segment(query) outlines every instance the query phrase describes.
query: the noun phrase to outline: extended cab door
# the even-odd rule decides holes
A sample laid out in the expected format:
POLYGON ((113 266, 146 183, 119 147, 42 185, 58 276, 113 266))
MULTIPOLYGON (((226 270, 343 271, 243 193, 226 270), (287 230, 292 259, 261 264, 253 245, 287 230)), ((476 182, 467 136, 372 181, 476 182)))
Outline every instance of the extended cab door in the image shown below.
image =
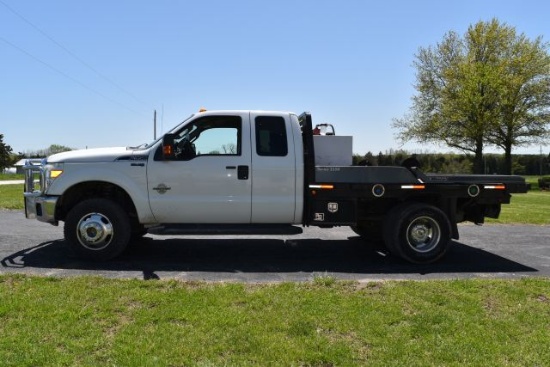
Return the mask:
POLYGON ((292 127, 291 114, 285 113, 258 112, 249 114, 252 131, 252 169, 251 173, 252 183, 252 223, 299 223, 301 219, 301 209, 303 193, 303 186, 300 180, 303 182, 301 153, 295 151, 297 144, 301 148, 301 136, 295 137, 295 132, 292 127))
POLYGON ((173 159, 164 160, 160 151, 153 152, 154 158, 149 160, 148 169, 148 187, 151 210, 159 223, 251 223, 251 197, 252 187, 250 174, 251 158, 249 113, 241 113, 215 114, 206 112, 197 116, 175 132, 173 159))

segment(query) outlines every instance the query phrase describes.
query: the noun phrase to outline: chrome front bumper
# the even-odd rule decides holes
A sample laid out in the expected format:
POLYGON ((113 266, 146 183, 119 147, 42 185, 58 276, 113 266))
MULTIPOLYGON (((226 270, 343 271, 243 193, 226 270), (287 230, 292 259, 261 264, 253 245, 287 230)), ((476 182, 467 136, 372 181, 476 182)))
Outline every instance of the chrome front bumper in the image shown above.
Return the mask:
POLYGON ((47 196, 42 196, 39 192, 38 194, 25 192, 24 194, 25 206, 25 212, 26 218, 31 219, 36 219, 42 222, 46 222, 54 225, 58 225, 58 222, 55 218, 55 210, 58 198, 59 197, 47 196))
POLYGON ((49 223, 54 225, 58 225, 58 222, 55 218, 55 210, 58 198, 57 196, 47 196, 43 194, 44 185, 43 165, 33 164, 32 160, 28 160, 23 168, 25 171, 24 194, 25 214, 27 219, 36 219, 40 221, 49 223))

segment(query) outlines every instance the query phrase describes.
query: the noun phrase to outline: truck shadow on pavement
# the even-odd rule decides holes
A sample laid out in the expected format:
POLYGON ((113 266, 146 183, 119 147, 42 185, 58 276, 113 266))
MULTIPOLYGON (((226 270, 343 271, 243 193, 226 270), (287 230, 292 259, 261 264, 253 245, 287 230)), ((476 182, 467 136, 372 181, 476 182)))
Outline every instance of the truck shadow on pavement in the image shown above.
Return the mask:
POLYGON ((208 238, 204 239, 160 238, 145 237, 138 242, 130 244, 129 248, 119 257, 113 260, 104 262, 90 262, 75 258, 65 246, 64 239, 46 242, 10 255, 1 260, 1 267, 12 269, 32 269, 31 273, 41 273, 36 269, 74 270, 66 274, 91 275, 102 275, 101 271, 118 272, 115 277, 136 277, 136 274, 127 272, 141 272, 144 279, 159 279, 158 272, 210 273, 207 280, 225 280, 228 273, 259 273, 268 274, 304 272, 309 273, 342 273, 347 274, 382 275, 417 274, 421 275, 459 273, 498 273, 537 272, 538 270, 483 250, 455 242, 444 259, 437 263, 428 265, 414 265, 390 255, 354 237, 347 240, 297 239, 293 240, 272 239, 208 238))

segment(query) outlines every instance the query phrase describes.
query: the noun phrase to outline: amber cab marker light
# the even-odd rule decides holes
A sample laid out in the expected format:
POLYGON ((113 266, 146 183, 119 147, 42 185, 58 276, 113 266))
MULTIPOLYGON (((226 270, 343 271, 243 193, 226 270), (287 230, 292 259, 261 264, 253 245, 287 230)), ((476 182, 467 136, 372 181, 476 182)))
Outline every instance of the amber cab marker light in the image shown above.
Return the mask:
POLYGON ((63 170, 51 170, 50 173, 50 177, 52 178, 56 178, 60 176, 63 172, 63 170))

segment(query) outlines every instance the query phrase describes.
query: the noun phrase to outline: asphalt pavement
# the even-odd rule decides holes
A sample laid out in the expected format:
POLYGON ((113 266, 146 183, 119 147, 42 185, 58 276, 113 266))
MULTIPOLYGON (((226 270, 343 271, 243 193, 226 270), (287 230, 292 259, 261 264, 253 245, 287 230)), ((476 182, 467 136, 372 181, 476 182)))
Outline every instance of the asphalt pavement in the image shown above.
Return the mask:
POLYGON ((514 225, 459 225, 461 239, 454 242, 446 257, 438 263, 429 265, 415 265, 407 263, 361 240, 347 227, 327 229, 304 228, 303 233, 271 235, 260 234, 244 235, 184 235, 171 232, 165 235, 149 234, 129 247, 119 258, 106 262, 87 262, 75 258, 65 246, 61 225, 56 227, 33 220, 27 220, 21 211, 0 210, 0 273, 19 273, 59 277, 88 275, 116 278, 202 280, 215 282, 226 281, 258 282, 307 281, 317 276, 331 276, 339 279, 365 281, 400 279, 503 278, 517 278, 539 276, 550 277, 550 226, 514 225))

